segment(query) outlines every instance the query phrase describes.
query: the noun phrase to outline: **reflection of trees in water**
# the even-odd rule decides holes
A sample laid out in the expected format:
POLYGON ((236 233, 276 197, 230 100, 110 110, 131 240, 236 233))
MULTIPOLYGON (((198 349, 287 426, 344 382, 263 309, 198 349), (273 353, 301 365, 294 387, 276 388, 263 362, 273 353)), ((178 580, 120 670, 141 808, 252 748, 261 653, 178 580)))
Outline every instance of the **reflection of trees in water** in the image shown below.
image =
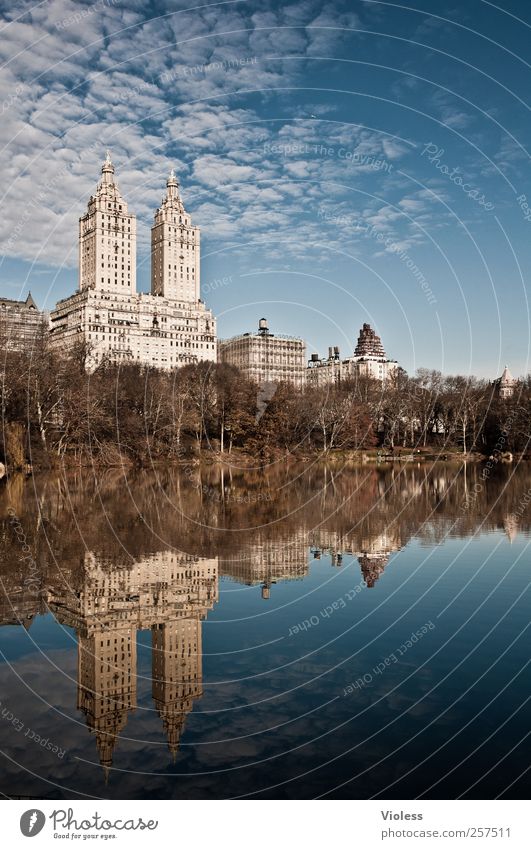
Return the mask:
POLYGON ((49 608, 60 622, 75 629, 78 639, 78 705, 95 737, 101 765, 109 772, 116 742, 137 702, 136 673, 136 632, 150 628, 152 647, 152 700, 163 727, 170 753, 175 757, 186 718, 202 693, 201 621, 216 602, 219 575, 247 584, 261 584, 264 600, 277 581, 303 579, 308 572, 308 547, 317 558, 326 550, 339 567, 346 552, 357 558, 367 588, 378 582, 392 552, 401 549, 414 535, 427 545, 438 543, 447 536, 467 537, 479 530, 503 529, 512 541, 520 530, 528 531, 531 466, 500 466, 490 478, 482 479, 480 465, 468 467, 439 465, 430 467, 362 467, 343 472, 320 467, 238 472, 214 467, 187 472, 163 471, 159 474, 124 474, 115 470, 96 475, 45 476, 28 479, 12 477, 0 493, 0 624, 19 624, 30 627, 35 615, 49 608), (39 579, 30 591, 25 583, 29 556, 39 579), (13 514, 19 526, 14 532, 13 514))
POLYGON ((95 475, 43 476, 32 479, 12 478, 0 494, 0 516, 3 520, 2 562, 9 571, 9 541, 16 553, 17 549, 7 517, 7 508, 13 505, 36 559, 47 570, 75 569, 88 549, 120 564, 152 552, 168 548, 202 556, 233 557, 253 545, 308 536, 308 545, 319 532, 349 535, 352 549, 367 548, 366 541, 386 533, 406 542, 415 535, 427 544, 440 542, 446 536, 466 537, 482 529, 510 529, 510 534, 529 529, 529 511, 525 498, 531 490, 531 465, 500 466, 484 480, 481 465, 457 466, 439 464, 432 467, 415 466, 376 468, 372 466, 339 471, 321 467, 239 471, 217 467, 162 470, 156 474, 110 471, 95 475))

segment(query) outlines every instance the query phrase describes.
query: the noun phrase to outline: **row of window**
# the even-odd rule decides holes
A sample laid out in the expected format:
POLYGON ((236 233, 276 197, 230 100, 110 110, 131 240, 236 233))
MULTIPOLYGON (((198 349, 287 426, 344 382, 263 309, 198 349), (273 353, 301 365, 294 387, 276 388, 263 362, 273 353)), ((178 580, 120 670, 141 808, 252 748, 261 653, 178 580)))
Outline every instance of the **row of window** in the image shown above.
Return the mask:
MULTIPOLYGON (((181 341, 175 341, 175 346, 173 341, 171 339, 169 342, 170 347, 192 348, 197 349, 204 348, 208 350, 212 349, 216 346, 212 343, 204 342, 202 344, 198 342, 193 342, 189 340, 181 341)), ((108 341, 114 343, 119 342, 120 338, 124 339, 124 344, 130 345, 130 339, 124 336, 119 335, 123 332, 116 328, 108 330, 108 341), (118 339, 116 338, 116 334, 118 334, 118 339)), ((94 332, 95 333, 89 332, 88 335, 89 340, 93 338, 97 341, 106 341, 106 333, 94 332)))

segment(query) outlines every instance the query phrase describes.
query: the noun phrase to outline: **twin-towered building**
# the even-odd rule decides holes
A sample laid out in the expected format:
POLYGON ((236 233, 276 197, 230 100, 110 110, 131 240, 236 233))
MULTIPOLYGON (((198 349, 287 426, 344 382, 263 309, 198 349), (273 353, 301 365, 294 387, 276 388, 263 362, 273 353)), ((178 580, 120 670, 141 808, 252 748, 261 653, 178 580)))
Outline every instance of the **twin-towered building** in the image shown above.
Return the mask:
MULTIPOLYGON (((167 181, 166 194, 156 212, 151 232, 151 293, 138 293, 136 287, 136 216, 131 212, 116 183, 114 166, 108 153, 95 194, 89 199, 87 211, 79 220, 79 288, 75 294, 59 302, 49 318, 52 344, 59 348, 83 345, 88 369, 94 369, 103 359, 116 363, 131 362, 167 370, 189 363, 218 360, 216 320, 200 298, 200 229, 193 225, 180 196, 178 182, 172 169, 167 181)), ((380 380, 386 380, 397 364, 387 360, 379 339, 368 325, 364 325, 354 357, 342 362, 336 353, 321 361, 315 354, 307 365, 304 339, 270 333, 266 319, 261 319, 257 333, 247 333, 219 342, 219 360, 236 366, 249 378, 261 386, 285 382, 301 388, 309 381, 314 385, 321 385, 363 373, 380 380), (361 350, 362 336, 372 343, 361 350)))
POLYGON ((49 318, 52 343, 58 347, 86 346, 88 368, 94 368, 105 358, 111 362, 134 362, 163 369, 172 369, 190 362, 207 361, 215 362, 217 358, 216 321, 200 298, 200 230, 193 225, 180 197, 178 183, 172 170, 167 181, 167 191, 156 214, 151 233, 151 294, 136 291, 136 216, 130 212, 115 180, 113 164, 108 153, 95 194, 89 200, 87 212, 79 220, 79 289, 74 295, 59 302, 49 318))
MULTIPOLYGON (((218 361, 216 319, 200 298, 200 231, 184 208, 175 174, 171 170, 166 186, 166 193, 155 213, 151 234, 151 293, 137 292, 136 275, 137 222, 115 180, 115 169, 107 153, 95 193, 90 197, 86 213, 79 219, 79 285, 75 294, 58 302, 50 315, 49 328, 53 347, 60 349, 81 347, 89 371, 102 362, 131 363, 168 370, 190 363, 218 361)), ((385 382, 398 368, 398 363, 387 358, 380 340, 369 325, 363 325, 354 356, 341 360, 338 348, 331 348, 328 359, 320 359, 315 353, 307 364, 305 341, 299 338, 271 333, 265 319, 261 319, 257 333, 245 333, 219 343, 219 360, 236 366, 248 377, 264 388, 285 381, 300 389, 306 384, 320 386, 363 375, 385 382)), ((2 302, 9 324, 4 335, 11 340, 11 348, 27 343, 28 334, 34 337, 42 317, 31 298, 30 303, 2 302)))
POLYGON ((137 637, 139 631, 151 631, 151 694, 155 708, 161 720, 170 753, 175 757, 187 716, 192 710, 194 700, 202 697, 202 623, 218 598, 218 558, 209 559, 171 550, 157 552, 130 563, 117 564, 87 552, 69 581, 65 581, 63 572, 47 591, 47 609, 52 611, 60 623, 75 629, 78 641, 78 675, 77 706, 85 715, 88 727, 95 734, 100 763, 107 774, 112 766, 114 749, 132 711, 137 708, 137 637))
MULTIPOLYGON (((330 347, 328 357, 321 358, 315 352, 307 362, 304 339, 271 333, 265 318, 260 319, 258 331, 245 333, 219 342, 219 353, 215 318, 200 297, 200 229, 193 225, 180 196, 178 182, 172 169, 166 184, 166 193, 155 213, 151 234, 151 293, 136 292, 136 215, 131 212, 116 183, 114 166, 108 153, 101 170, 101 179, 89 201, 87 211, 79 220, 79 286, 75 294, 58 302, 48 319, 52 345, 60 349, 83 346, 87 368, 91 370, 104 360, 115 363, 135 363, 168 371, 189 363, 222 361, 238 367, 248 377, 264 388, 286 381, 299 389, 306 385, 317 388, 365 377, 385 383, 396 375, 400 365, 387 356, 381 340, 369 324, 363 324, 353 355, 342 359, 338 346, 330 347)), ((25 302, 0 298, 0 348, 12 351, 33 349, 47 324, 47 316, 39 310, 29 294, 25 302)), ((503 375, 494 382, 499 397, 506 399, 512 397, 517 383, 506 366, 503 375)))

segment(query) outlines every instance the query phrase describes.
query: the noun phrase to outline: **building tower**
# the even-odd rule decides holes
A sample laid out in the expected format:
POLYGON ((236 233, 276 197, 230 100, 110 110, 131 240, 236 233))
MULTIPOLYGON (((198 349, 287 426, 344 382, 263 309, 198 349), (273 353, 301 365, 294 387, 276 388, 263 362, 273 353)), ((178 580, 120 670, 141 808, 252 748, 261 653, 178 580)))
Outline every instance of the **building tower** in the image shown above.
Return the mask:
POLYGON ((307 384, 316 387, 337 383, 347 380, 355 380, 360 377, 369 378, 384 383, 395 375, 399 369, 398 362, 388 359, 380 337, 375 332, 368 323, 364 323, 359 333, 357 344, 353 356, 341 360, 338 347, 329 347, 328 359, 319 359, 318 354, 313 354, 308 364, 307 375, 307 384))
POLYGON ((189 618, 178 619, 152 626, 152 693, 156 709, 162 719, 170 753, 174 759, 178 751, 180 739, 187 716, 192 711, 193 700, 202 696, 202 650, 200 617, 196 615, 189 618))
POLYGON ((136 293, 136 215, 128 213, 128 208, 114 179, 114 168, 108 151, 102 167, 102 176, 95 193, 89 200, 87 213, 79 219, 79 291, 92 289, 129 295, 136 293))
POLYGON ((365 357, 386 359, 386 354, 380 338, 371 327, 368 323, 364 323, 360 331, 357 344, 354 353, 354 357, 365 357))
POLYGON ((78 682, 77 707, 84 712, 89 730, 95 733, 99 758, 107 779, 112 762, 113 751, 120 733, 126 725, 129 712, 137 707, 136 664, 136 630, 134 626, 112 629, 108 627, 90 629, 87 635, 78 634, 78 682))
POLYGON ((389 560, 389 556, 384 554, 379 555, 375 554, 363 553, 357 558, 361 568, 362 577, 368 588, 373 588, 381 575, 382 575, 389 560))
POLYGON ((502 399, 507 399, 513 396, 517 381, 513 377, 507 365, 506 365, 500 378, 495 381, 494 382, 497 394, 502 399))
POLYGON ((136 217, 130 214, 114 180, 114 168, 108 153, 95 195, 90 198, 87 214, 81 218, 79 234, 80 256, 79 290, 69 297, 59 301, 50 316, 50 343, 59 350, 86 345, 86 367, 90 372, 104 360, 110 363, 132 363, 170 371, 189 363, 217 360, 216 322, 212 313, 199 298, 199 229, 193 227, 180 199, 177 181, 172 171, 167 182, 167 193, 156 215, 153 230, 152 293, 136 292, 136 217))
POLYGON ((179 185, 172 168, 167 183, 167 193, 155 215, 154 224, 151 231, 151 293, 173 301, 188 303, 197 303, 200 296, 200 229, 192 225, 190 216, 186 212, 179 193, 179 185))

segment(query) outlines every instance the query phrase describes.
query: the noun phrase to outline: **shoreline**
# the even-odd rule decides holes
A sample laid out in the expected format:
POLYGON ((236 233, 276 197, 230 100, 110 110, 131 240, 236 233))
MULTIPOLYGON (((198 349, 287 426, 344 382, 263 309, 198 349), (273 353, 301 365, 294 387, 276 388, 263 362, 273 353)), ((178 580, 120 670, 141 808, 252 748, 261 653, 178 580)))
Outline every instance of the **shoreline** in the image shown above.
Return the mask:
POLYGON ((466 454, 455 451, 414 451, 402 449, 387 454, 382 451, 344 451, 337 449, 326 453, 304 454, 279 453, 261 457, 238 451, 223 454, 212 451, 186 459, 158 458, 151 457, 147 463, 140 463, 124 455, 114 462, 107 462, 88 457, 85 461, 79 457, 63 457, 60 462, 55 458, 39 459, 22 467, 10 469, 3 464, 0 482, 16 474, 31 476, 32 474, 63 469, 67 471, 95 469, 101 470, 127 468, 132 470, 145 471, 152 468, 195 469, 218 467, 237 467, 242 471, 265 467, 280 461, 290 466, 311 464, 316 465, 361 467, 372 466, 377 468, 415 464, 462 464, 466 463, 481 464, 491 462, 506 465, 515 465, 531 461, 531 455, 506 452, 498 457, 474 452, 466 454))

